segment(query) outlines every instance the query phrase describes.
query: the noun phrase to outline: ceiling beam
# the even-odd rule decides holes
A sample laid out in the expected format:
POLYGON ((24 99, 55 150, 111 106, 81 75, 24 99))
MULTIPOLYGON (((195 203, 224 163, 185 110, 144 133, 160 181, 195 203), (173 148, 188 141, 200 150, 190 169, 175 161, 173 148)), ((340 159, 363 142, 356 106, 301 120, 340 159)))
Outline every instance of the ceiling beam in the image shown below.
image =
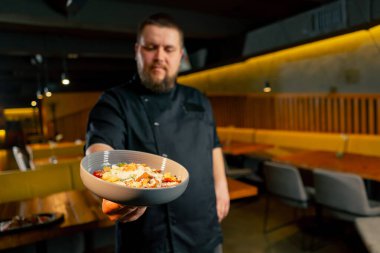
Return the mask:
POLYGON ((16 32, 9 32, 0 32, 0 54, 5 55, 25 55, 42 54, 45 56, 61 56, 66 55, 69 53, 76 53, 83 57, 129 58, 134 58, 134 44, 129 40, 115 39, 84 37, 63 36, 56 34, 51 34, 16 32))
POLYGON ((248 22, 222 16, 183 9, 165 7, 149 4, 132 3, 127 1, 103 0, 94 0, 88 1, 78 14, 72 17, 66 17, 56 12, 41 0, 40 1, 20 0, 16 1, 12 0, 2 0, 2 6, 8 7, 0 13, 0 23, 17 24, 57 28, 76 29, 80 28, 84 30, 103 31, 113 32, 125 34, 135 34, 138 23, 142 21, 145 17, 153 13, 161 12, 165 12, 170 14, 177 19, 184 29, 185 33, 188 37, 218 38, 238 34, 247 30, 248 26, 248 22))

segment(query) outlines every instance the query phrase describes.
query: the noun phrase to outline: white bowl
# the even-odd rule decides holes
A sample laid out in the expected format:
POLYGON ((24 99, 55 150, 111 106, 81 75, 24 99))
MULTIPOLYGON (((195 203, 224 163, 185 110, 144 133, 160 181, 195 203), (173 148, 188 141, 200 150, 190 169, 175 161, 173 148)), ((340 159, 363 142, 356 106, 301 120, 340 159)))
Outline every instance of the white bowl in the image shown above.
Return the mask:
POLYGON ((80 176, 85 186, 92 192, 101 197, 120 204, 136 206, 149 206, 167 203, 176 199, 186 190, 189 178, 189 173, 182 165, 170 159, 156 155, 142 152, 127 150, 113 150, 107 151, 96 152, 86 156, 81 160, 80 176), (133 188, 105 181, 94 176, 92 172, 102 169, 104 165, 107 165, 121 163, 143 163, 154 169, 160 169, 165 172, 169 172, 173 175, 178 177, 182 182, 178 185, 166 188, 133 188))

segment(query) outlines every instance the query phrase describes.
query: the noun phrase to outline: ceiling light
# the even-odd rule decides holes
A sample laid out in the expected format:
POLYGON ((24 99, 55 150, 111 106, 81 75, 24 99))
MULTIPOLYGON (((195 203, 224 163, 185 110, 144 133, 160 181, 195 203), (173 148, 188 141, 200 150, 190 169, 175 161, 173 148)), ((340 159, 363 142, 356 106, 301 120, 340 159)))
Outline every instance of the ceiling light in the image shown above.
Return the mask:
POLYGON ((66 73, 62 73, 61 76, 61 81, 62 85, 69 85, 70 83, 70 81, 66 73))
POLYGON ((265 84, 263 90, 265 93, 268 93, 272 91, 272 89, 269 82, 265 82, 265 84))
POLYGON ((36 95, 37 98, 39 99, 43 99, 43 95, 40 90, 37 90, 36 95))
POLYGON ((66 57, 65 55, 62 59, 62 68, 63 70, 61 76, 61 81, 62 85, 69 85, 70 83, 69 77, 67 73, 68 73, 67 63, 66 61, 66 57))
POLYGON ((45 87, 44 92, 46 97, 51 97, 52 96, 52 92, 50 91, 49 90, 47 87, 45 87))
POLYGON ((78 54, 74 53, 70 53, 66 56, 70 59, 77 59, 79 57, 78 54))

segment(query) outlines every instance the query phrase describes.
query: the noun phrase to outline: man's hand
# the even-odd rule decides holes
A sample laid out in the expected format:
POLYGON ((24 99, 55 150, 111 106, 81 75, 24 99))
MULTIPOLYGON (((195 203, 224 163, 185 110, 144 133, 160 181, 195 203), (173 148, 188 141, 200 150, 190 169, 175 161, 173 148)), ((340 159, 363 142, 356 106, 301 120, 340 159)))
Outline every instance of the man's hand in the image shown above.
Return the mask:
POLYGON ((230 200, 227 182, 225 171, 224 160, 223 154, 221 148, 213 148, 213 171, 215 188, 216 200, 216 206, 218 219, 220 223, 228 214, 230 206, 230 200))
POLYGON ((225 185, 219 185, 221 186, 215 185, 216 197, 216 204, 218 219, 220 223, 227 215, 228 215, 230 206, 230 201, 228 189, 225 185))
MULTIPOLYGON (((109 201, 110 200, 103 199, 102 205, 102 209, 103 213, 107 215, 111 221, 116 221, 118 220, 122 222, 130 222, 136 220, 144 214, 146 207, 125 206, 109 201)), ((88 147, 86 151, 86 155, 99 151, 114 150, 111 146, 101 143, 95 143, 88 147)))
POLYGON ((103 199, 102 206, 102 211, 108 216, 111 221, 115 221, 128 222, 134 221, 141 217, 144 213, 145 212, 147 207, 146 207, 124 206, 110 201, 105 199, 103 199))

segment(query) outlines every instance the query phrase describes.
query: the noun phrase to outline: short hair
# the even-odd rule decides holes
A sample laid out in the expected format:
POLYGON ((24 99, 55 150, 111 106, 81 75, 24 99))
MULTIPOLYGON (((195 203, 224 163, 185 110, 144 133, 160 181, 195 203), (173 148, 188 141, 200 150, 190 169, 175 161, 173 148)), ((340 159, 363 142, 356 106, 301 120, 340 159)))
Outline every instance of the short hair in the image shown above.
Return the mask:
POLYGON ((184 43, 184 36, 183 31, 179 24, 175 21, 173 17, 165 13, 157 13, 148 17, 143 21, 139 24, 137 32, 137 43, 140 40, 142 32, 146 26, 151 25, 155 25, 160 27, 173 28, 177 30, 179 32, 180 38, 181 47, 183 47, 184 43))

